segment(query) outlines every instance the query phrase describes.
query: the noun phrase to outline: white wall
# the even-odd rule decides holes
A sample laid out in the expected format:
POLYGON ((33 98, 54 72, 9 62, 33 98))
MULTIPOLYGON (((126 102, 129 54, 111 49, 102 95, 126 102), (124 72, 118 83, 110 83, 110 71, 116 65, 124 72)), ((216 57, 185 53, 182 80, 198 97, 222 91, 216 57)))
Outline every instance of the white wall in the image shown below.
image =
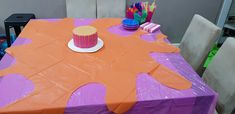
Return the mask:
MULTIPOLYGON (((207 18, 213 22, 215 23, 223 0, 157 0, 158 5, 156 13, 153 20, 158 23, 162 24, 162 31, 169 36, 169 39, 173 42, 180 42, 184 32, 189 24, 191 19, 195 13, 197 13, 207 18)), ((4 29, 3 23, 4 19, 8 17, 10 14, 15 13, 35 13, 37 18, 58 18, 65 17, 66 15, 66 9, 65 0, 0 0, 0 33, 3 33, 3 27, 4 29)), ((147 1, 145 0, 127 0, 128 2, 139 1, 147 1)))
POLYGON ((64 17, 66 16, 66 12, 65 8, 66 8, 65 4, 65 0, 0 0, 0 33, 3 33, 4 31, 4 20, 13 13, 33 13, 35 14, 37 18, 59 18, 64 17))

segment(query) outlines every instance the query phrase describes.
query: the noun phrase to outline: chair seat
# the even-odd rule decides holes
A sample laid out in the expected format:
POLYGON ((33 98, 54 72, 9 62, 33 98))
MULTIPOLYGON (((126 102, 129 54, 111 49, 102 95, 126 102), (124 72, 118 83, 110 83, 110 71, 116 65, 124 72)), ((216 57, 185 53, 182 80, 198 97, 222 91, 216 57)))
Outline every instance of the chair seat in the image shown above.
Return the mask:
POLYGON ((219 37, 221 30, 221 29, 212 23, 208 20, 201 16, 196 14, 193 18, 187 30, 184 35, 179 47, 181 50, 181 54, 190 65, 199 73, 200 73, 202 67, 205 60, 205 59, 215 43, 217 38, 219 37))
POLYGON ((234 71, 235 65, 235 39, 231 38, 227 38, 227 39, 217 53, 211 62, 206 70, 203 75, 203 80, 214 90, 219 94, 217 105, 217 109, 219 113, 220 112, 224 114, 230 114, 233 110, 235 107, 235 101, 234 103, 235 95, 235 91, 234 86, 235 88, 235 81, 234 83, 235 77, 235 69, 234 71))
MULTIPOLYGON (((27 24, 28 23, 30 19, 35 19, 35 15, 33 14, 13 14, 7 18, 4 22, 4 23, 12 25, 14 24, 27 24)), ((22 26, 24 25, 20 25, 22 26)))

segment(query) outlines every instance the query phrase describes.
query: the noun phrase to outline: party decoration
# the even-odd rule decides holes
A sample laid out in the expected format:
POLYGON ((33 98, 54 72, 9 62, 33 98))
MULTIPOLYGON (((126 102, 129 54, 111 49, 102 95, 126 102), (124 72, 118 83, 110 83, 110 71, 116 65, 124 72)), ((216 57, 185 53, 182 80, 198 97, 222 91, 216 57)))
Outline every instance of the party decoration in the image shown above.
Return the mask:
POLYGON ((91 26, 80 26, 82 27, 78 27, 74 29, 73 30, 73 35, 74 45, 81 48, 90 48, 96 45, 98 40, 98 34, 96 28, 95 28, 91 26))
POLYGON ((79 26, 81 27, 74 28, 73 31, 73 38, 69 41, 68 46, 70 49, 76 52, 95 52, 102 48, 104 44, 104 42, 99 38, 98 37, 97 29, 95 27, 89 26, 79 26))
POLYGON ((124 19, 122 22, 123 28, 129 30, 135 30, 139 28, 139 22, 137 20, 131 19, 124 19))
POLYGON ((140 26, 141 29, 146 31, 150 33, 156 32, 156 31, 160 29, 161 26, 157 24, 148 22, 145 23, 140 26))
POLYGON ((147 2, 139 2, 135 3, 128 8, 127 9, 126 13, 126 17, 130 19, 134 19, 136 20, 141 24, 145 22, 150 22, 154 13, 156 9, 156 0, 153 0, 155 1, 151 4, 150 4, 147 2))

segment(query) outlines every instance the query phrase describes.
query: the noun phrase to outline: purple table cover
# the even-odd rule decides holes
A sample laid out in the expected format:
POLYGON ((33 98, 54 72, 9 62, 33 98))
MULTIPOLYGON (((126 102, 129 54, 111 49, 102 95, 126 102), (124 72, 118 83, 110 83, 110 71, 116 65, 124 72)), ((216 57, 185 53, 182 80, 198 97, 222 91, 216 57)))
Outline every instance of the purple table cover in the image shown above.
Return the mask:
MULTIPOLYGON (((206 85, 198 75, 179 53, 151 53, 150 55, 153 59, 160 63, 177 72, 192 82, 192 88, 187 90, 181 90, 181 91, 169 88, 161 84, 147 74, 139 74, 137 77, 137 98, 138 100, 134 107, 125 114, 213 114, 215 107, 217 98, 217 94, 210 88, 206 85)), ((109 112, 105 104, 105 95, 106 91, 104 86, 100 84, 94 83, 90 83, 76 90, 71 96, 65 108, 65 114, 112 114, 112 112, 109 112)), ((11 75, 0 77, 0 110, 9 104, 13 103, 19 99, 22 99, 33 91, 34 87, 33 83, 28 80, 23 76, 19 74, 11 74, 11 75)), ((14 64, 16 60, 8 54, 5 55, 0 62, 0 70, 7 68, 14 64)), ((126 36, 130 35, 134 33, 134 31, 127 31, 123 29, 121 25, 111 27, 108 31, 121 36, 126 36)), ((143 41, 152 42, 156 41, 156 35, 162 32, 157 30, 157 32, 140 36, 143 41)), ((94 19, 75 19, 75 26, 79 26, 86 25, 90 24, 94 19)), ((26 38, 17 38, 17 39, 12 46, 21 45, 26 44, 32 42, 26 38)), ((60 19, 43 19, 51 22, 55 22, 60 19)), ((169 43, 168 39, 165 41, 169 43)))

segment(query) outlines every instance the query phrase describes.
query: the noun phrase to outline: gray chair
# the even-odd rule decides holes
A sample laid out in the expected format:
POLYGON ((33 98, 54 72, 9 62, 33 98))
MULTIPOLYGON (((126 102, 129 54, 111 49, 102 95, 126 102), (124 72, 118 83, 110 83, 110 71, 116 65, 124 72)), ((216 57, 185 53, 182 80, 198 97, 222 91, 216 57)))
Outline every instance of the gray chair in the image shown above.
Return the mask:
POLYGON ((97 0, 97 18, 101 18, 114 17, 118 17, 120 18, 125 17, 126 5, 126 0, 97 0))
POLYGON ((208 67, 205 71, 203 75, 203 80, 212 88, 219 94, 217 106, 217 110, 218 114, 231 114, 235 107, 235 39, 233 38, 227 38, 227 39, 213 59, 211 63, 210 63, 208 67))
POLYGON ((66 1, 67 17, 76 18, 96 18, 96 8, 97 10, 96 4, 97 4, 96 2, 98 1, 94 0, 66 0, 66 1))
POLYGON ((211 49, 215 43, 221 32, 221 29, 206 19, 201 16, 197 14, 195 14, 190 24, 183 37, 179 47, 181 50, 181 54, 190 65, 200 74, 205 59, 211 49))

